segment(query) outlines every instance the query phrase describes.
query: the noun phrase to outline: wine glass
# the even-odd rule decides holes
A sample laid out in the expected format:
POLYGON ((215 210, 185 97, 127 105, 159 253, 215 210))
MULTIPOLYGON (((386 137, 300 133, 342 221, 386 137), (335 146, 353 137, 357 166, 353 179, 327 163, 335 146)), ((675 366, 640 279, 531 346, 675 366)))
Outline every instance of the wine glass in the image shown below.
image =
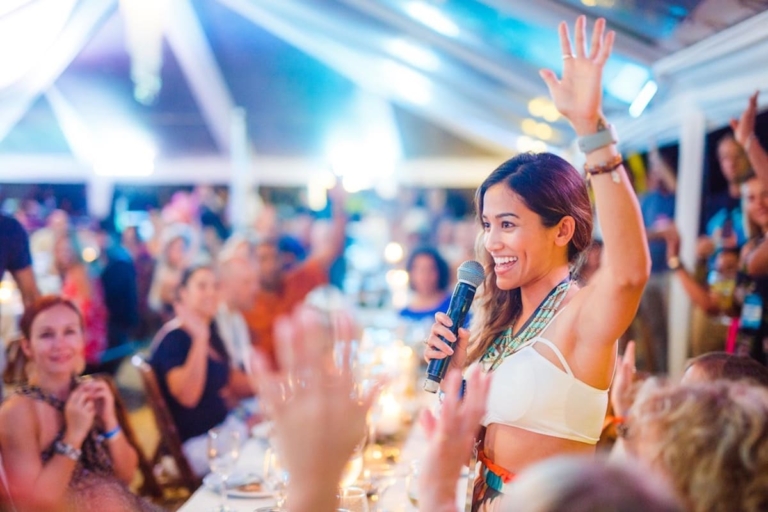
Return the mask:
POLYGON ((284 510, 286 495, 286 490, 289 476, 287 471, 283 469, 280 465, 277 453, 274 448, 271 447, 266 450, 264 457, 264 480, 267 485, 274 493, 276 504, 273 506, 257 508, 255 512, 278 512, 284 510))
POLYGON ((208 453, 209 465, 211 472, 219 477, 221 481, 220 491, 222 496, 221 504, 217 510, 220 512, 232 512, 227 503, 227 498, 228 492, 227 485, 227 481, 234 469, 240 453, 240 433, 235 430, 230 430, 215 428, 208 431, 208 453))
POLYGON ((419 468, 419 461, 411 461, 409 468, 409 472, 406 481, 407 496, 412 505, 418 510, 418 490, 419 468))
POLYGON ((353 512, 369 512, 369 508, 367 495, 364 489, 357 487, 347 487, 339 490, 338 499, 339 497, 338 507, 353 512))
POLYGON ((365 437, 355 448, 350 458, 344 467, 339 485, 340 487, 345 488, 353 485, 358 479, 362 471, 364 462, 363 454, 365 443, 365 437))

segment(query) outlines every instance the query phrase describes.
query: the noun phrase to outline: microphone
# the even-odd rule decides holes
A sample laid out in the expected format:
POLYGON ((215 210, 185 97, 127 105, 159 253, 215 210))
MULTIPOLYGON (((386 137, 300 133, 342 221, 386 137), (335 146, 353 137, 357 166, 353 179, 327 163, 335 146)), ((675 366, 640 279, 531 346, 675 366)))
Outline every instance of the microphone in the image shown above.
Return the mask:
MULTIPOLYGON (((460 265, 457 272, 458 281, 453 292, 447 313, 453 323, 449 330, 458 337, 458 329, 463 325, 478 287, 484 280, 484 270, 481 264, 473 260, 469 260, 460 265)), ((438 391, 440 383, 444 377, 449 366, 451 356, 441 359, 434 359, 429 362, 426 379, 424 383, 424 389, 429 392, 434 393, 438 391)), ((450 343, 441 336, 441 340, 447 343, 453 349, 456 343, 450 343)))

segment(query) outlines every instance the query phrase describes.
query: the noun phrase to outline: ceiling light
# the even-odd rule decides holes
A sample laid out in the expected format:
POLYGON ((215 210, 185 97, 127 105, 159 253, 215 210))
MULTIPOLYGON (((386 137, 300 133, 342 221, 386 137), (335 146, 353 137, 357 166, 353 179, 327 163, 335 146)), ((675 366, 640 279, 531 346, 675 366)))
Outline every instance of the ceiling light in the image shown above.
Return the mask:
POLYGON ((409 16, 438 32, 449 37, 456 37, 460 34, 460 30, 457 24, 443 13, 436 7, 420 1, 411 1, 406 4, 404 9, 409 16))
POLYGON ((640 116, 658 90, 658 86, 655 81, 649 79, 640 91, 630 106, 629 111, 630 115, 636 118, 640 116))
POLYGON ((606 86, 607 92, 613 96, 627 103, 632 102, 640 90, 649 78, 650 74, 647 68, 632 63, 628 63, 623 65, 615 77, 608 82, 606 86))
POLYGON ((436 71, 440 66, 440 59, 435 53, 428 49, 421 46, 400 38, 390 40, 385 43, 385 47, 389 53, 410 64, 428 71, 436 71))

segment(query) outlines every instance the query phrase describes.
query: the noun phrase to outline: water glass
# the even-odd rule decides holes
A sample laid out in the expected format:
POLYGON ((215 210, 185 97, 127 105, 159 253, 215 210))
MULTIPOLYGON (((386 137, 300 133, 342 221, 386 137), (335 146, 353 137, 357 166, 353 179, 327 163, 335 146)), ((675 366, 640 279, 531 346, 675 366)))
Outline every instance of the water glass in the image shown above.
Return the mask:
POLYGON ((237 461, 239 457, 241 440, 239 431, 215 428, 208 431, 208 453, 209 465, 211 472, 219 477, 221 481, 221 504, 217 510, 220 512, 230 512, 231 510, 227 505, 227 480, 234 470, 237 461))
POLYGON ((356 487, 349 487, 340 489, 339 494, 339 508, 347 510, 350 512, 369 512, 369 508, 367 494, 364 489, 356 487))

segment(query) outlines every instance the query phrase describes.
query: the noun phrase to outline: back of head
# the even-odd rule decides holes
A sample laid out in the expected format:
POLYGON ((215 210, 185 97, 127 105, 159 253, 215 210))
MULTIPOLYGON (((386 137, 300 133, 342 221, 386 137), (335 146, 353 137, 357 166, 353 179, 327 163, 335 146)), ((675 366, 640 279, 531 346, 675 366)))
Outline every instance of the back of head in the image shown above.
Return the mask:
POLYGON ((587 457, 571 457, 549 459, 523 472, 515 482, 512 492, 506 496, 501 510, 505 512, 629 512, 682 512, 682 508, 667 485, 661 480, 629 462, 608 465, 604 460, 587 457))
POLYGON ((693 374, 689 370, 694 370, 698 378, 685 379, 689 382, 696 381, 714 381, 720 379, 734 381, 745 379, 750 381, 754 384, 768 388, 768 368, 749 357, 735 355, 724 352, 710 352, 697 357, 690 361, 686 370, 686 376, 693 374))
POLYGON ((628 437, 628 448, 638 456, 667 475, 679 495, 693 512, 724 512, 735 510, 754 512, 768 510, 768 390, 745 382, 730 382, 723 380, 680 385, 660 385, 652 379, 641 388, 627 421, 628 437))

